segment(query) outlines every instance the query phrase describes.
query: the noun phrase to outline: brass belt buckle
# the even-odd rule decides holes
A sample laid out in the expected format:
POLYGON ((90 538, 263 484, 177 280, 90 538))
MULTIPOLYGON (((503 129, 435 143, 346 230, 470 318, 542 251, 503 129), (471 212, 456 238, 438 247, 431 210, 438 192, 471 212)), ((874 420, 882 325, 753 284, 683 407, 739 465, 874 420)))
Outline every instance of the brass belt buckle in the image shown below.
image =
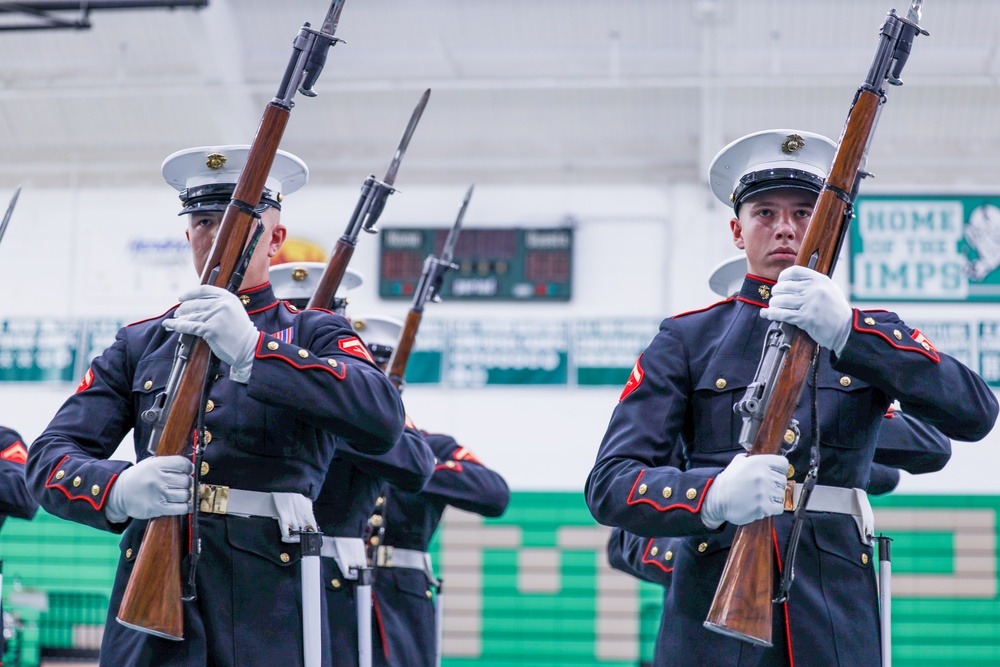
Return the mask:
POLYGON ((383 567, 392 567, 393 553, 393 546, 378 546, 376 566, 383 567))
POLYGON ((794 493, 796 482, 793 480, 789 480, 786 484, 784 498, 784 511, 793 511, 796 509, 795 504, 795 493, 794 493))
POLYGON ((199 503, 199 511, 206 513, 219 514, 227 514, 227 508, 229 487, 204 484, 200 484, 198 493, 199 503))

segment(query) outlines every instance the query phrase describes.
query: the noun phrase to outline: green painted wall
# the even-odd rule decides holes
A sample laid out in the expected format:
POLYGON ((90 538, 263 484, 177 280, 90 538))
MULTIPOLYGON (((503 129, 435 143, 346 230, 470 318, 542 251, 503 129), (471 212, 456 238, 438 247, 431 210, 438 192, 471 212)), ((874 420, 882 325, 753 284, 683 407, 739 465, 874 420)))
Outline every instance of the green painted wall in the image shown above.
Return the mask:
MULTIPOLYGON (((595 525, 578 493, 514 493, 509 511, 502 519, 488 520, 457 512, 449 513, 434 545, 436 561, 446 580, 446 661, 447 666, 635 665, 651 657, 659 615, 659 590, 607 570, 601 546, 607 530, 595 525)), ((971 667, 1000 664, 1000 604, 997 581, 997 515, 1000 497, 897 496, 874 500, 880 530, 892 536, 894 584, 893 637, 895 667, 927 665, 971 667)), ((93 646, 99 638, 118 552, 118 536, 63 521, 41 511, 33 522, 8 520, 0 534, 4 608, 19 613, 24 627, 17 635, 22 665, 37 665, 41 649, 93 646), (48 610, 38 607, 47 596, 48 610)), ((8 648, 5 664, 14 665, 15 641, 8 648)))

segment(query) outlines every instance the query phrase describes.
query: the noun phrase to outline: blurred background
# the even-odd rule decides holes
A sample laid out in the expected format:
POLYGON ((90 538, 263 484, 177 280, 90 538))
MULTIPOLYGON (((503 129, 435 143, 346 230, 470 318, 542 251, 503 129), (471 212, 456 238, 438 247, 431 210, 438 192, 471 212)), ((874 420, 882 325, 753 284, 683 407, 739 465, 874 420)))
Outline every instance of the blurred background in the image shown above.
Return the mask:
MULTIPOLYGON (((707 285, 712 268, 734 254, 726 209, 705 186, 708 163, 720 148, 750 131, 789 127, 839 137, 852 98, 868 69, 887 0, 349 0, 315 99, 298 96, 281 146, 310 165, 310 185, 287 200, 282 216, 294 240, 285 259, 302 260, 329 253, 346 224, 367 174, 383 175, 413 107, 426 87, 432 96, 400 169, 377 236, 362 236, 352 263, 366 281, 350 294, 348 313, 404 316, 423 255, 439 246, 469 184, 477 184, 443 303, 428 305, 403 400, 420 427, 452 435, 505 477, 516 494, 507 516, 481 524, 456 512, 439 534, 440 565, 463 584, 451 590, 445 628, 446 665, 636 665, 648 658, 658 619, 658 591, 607 570, 603 547, 607 530, 594 524, 582 500, 583 483, 632 364, 666 317, 718 301, 707 285)), ((0 421, 34 440, 120 325, 166 311, 195 281, 176 194, 159 176, 165 156, 191 146, 248 143, 289 59, 292 40, 304 20, 319 24, 329 4, 323 0, 110 1, 0 3, 0 205, 20 186, 24 188, 0 251, 0 421)), ((1000 4, 990 0, 930 0, 901 87, 890 89, 871 150, 856 221, 835 276, 859 307, 891 310, 1000 388, 1000 21, 1000 4)), ((894 495, 876 501, 884 531, 896 538, 894 640, 897 664, 999 664, 996 531, 1000 433, 978 443, 956 443, 951 464, 938 474, 904 477, 894 495)), ((44 515, 31 523, 8 521, 0 541, 8 594, 21 593, 15 657, 24 664, 86 656, 98 632, 117 554, 113 537, 44 515)), ((133 456, 128 438, 118 456, 133 456)))

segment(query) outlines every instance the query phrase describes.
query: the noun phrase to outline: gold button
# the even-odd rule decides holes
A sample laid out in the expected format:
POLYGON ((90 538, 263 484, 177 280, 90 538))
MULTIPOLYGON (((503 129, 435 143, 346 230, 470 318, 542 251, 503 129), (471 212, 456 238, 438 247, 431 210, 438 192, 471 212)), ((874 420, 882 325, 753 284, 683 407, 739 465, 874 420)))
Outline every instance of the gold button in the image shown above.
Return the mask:
POLYGON ((903 336, 901 332, 898 329, 893 331, 893 335, 897 340, 901 340, 903 336))
POLYGON ((206 476, 209 472, 210 468, 209 464, 205 461, 204 460, 201 464, 200 469, 200 475, 202 476, 206 476))
POLYGON ((697 495, 697 490, 693 488, 691 488, 687 490, 686 494, 685 494, 688 499, 694 499, 697 495))
POLYGON ((379 497, 377 498, 376 503, 376 507, 379 507, 383 505, 385 501, 384 497, 379 497))
POLYGON ((239 297, 241 302, 244 306, 248 306, 249 305, 251 301, 251 297, 247 295, 242 295, 239 297))
POLYGON ((302 358, 306 358, 310 355, 308 351, 304 349, 300 349, 298 352, 298 356, 302 358))
POLYGON ((132 548, 128 548, 125 553, 126 558, 131 558, 132 554, 133 554, 133 550, 132 548))
POLYGON ((657 555, 659 551, 658 547, 653 546, 650 552, 652 556, 656 556, 657 555))
POLYGON ((60 480, 65 476, 65 471, 63 470, 59 470, 55 475, 55 479, 60 480))
POLYGON ((789 479, 793 478, 795 474, 795 469, 793 465, 789 464, 789 467, 786 476, 789 479))
POLYGON ((72 483, 74 487, 78 487, 81 485, 82 481, 81 477, 78 476, 73 479, 72 483))
POLYGON ((724 389, 727 385, 727 381, 723 378, 719 378, 716 382, 715 384, 718 389, 724 389))
POLYGON ((456 467, 457 463, 453 460, 448 460, 445 464, 445 466, 452 469, 456 467))
POLYGON ((699 544, 697 548, 700 553, 704 553, 707 549, 709 545, 705 542, 703 542, 699 544))
POLYGON ((215 407, 214 401, 210 399, 206 402, 205 413, 213 411, 215 407))
POLYGON ((672 560, 673 556, 673 552, 669 550, 665 552, 664 557, 664 561, 668 561, 672 560))
POLYGON ((144 389, 148 390, 152 387, 152 383, 153 384, 151 380, 147 380, 143 385, 144 389))
POLYGON ((101 490, 99 485, 93 485, 91 489, 91 493, 94 497, 95 496, 99 495, 100 491, 101 490))
POLYGON ((331 586, 334 588, 339 588, 341 587, 341 583, 339 579, 333 579, 331 582, 331 586))
POLYGON ((274 351, 272 350, 277 350, 279 346, 278 342, 274 341, 270 341, 267 345, 268 349, 274 351))
POLYGON ((279 557, 279 558, 283 563, 287 563, 290 561, 290 557, 288 553, 282 552, 279 557))
POLYGON ((638 492, 640 495, 644 495, 646 493, 647 489, 648 488, 646 484, 641 484, 638 488, 638 492))
POLYGON ((670 498, 672 494, 672 488, 668 486, 669 487, 664 487, 662 494, 664 498, 670 498))
POLYGON ((865 324, 869 325, 873 325, 875 324, 875 320, 871 317, 866 317, 864 320, 865 324))
POLYGON ((207 446, 212 440, 212 435, 210 431, 206 430, 205 429, 204 438, 204 442, 207 446))
POLYGON ((376 528, 380 527, 383 522, 383 516, 376 514, 370 517, 369 521, 370 525, 376 528))
POLYGON ((377 536, 372 536, 369 541, 369 543, 373 546, 378 546, 378 545, 380 541, 378 536, 376 535, 377 536))
POLYGON ((863 553, 861 556, 861 560, 863 564, 867 565, 869 560, 867 553, 863 553))
POLYGON ((429 589, 427 589, 425 594, 427 598, 431 598, 432 596, 432 591, 429 589))
POLYGON ((331 367, 336 368, 338 364, 336 360, 334 359, 328 359, 328 363, 331 367))
POLYGON ((794 443, 796 438, 795 432, 791 429, 787 429, 784 434, 783 439, 785 443, 790 445, 794 443))
POLYGON ((850 386, 852 382, 851 378, 845 375, 841 377, 839 381, 842 386, 846 387, 850 386))

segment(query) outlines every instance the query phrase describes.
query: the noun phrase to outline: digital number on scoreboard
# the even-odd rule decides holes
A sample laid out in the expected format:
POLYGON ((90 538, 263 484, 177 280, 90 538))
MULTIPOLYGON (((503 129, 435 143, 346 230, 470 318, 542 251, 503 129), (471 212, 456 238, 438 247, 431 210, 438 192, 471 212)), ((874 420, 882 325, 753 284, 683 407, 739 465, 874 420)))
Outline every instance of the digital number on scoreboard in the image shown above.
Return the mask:
MULTIPOLYGON (((573 229, 568 227, 554 228, 512 228, 462 229, 452 261, 460 268, 447 272, 441 294, 445 300, 484 299, 534 301, 568 301, 571 296, 573 229)), ((439 256, 449 231, 445 228, 409 228, 383 228, 381 232, 379 293, 382 298, 411 299, 418 284, 425 258, 432 253, 439 256)))

